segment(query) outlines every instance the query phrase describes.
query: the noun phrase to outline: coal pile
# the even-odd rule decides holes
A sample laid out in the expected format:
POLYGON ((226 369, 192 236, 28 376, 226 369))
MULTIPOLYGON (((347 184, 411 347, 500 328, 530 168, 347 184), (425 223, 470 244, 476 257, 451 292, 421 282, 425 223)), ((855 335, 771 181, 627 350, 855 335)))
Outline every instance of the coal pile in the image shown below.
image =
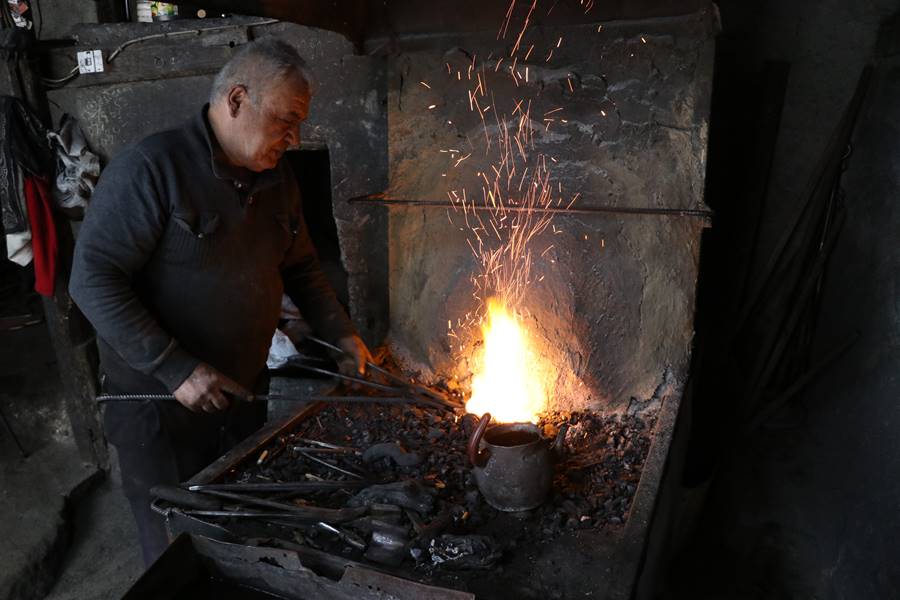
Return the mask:
POLYGON ((551 440, 566 422, 565 451, 557 467, 550 499, 541 507, 512 517, 489 506, 479 492, 466 457, 466 445, 478 418, 415 405, 329 404, 261 451, 256 460, 229 475, 228 482, 242 484, 289 482, 344 482, 347 487, 316 492, 271 494, 264 497, 284 503, 338 509, 365 506, 371 510, 370 516, 341 523, 270 527, 265 533, 354 559, 395 568, 415 568, 418 572, 480 570, 502 564, 504 554, 523 546, 542 543, 574 530, 620 528, 626 520, 650 444, 656 414, 619 416, 579 412, 545 414, 538 425, 551 440))

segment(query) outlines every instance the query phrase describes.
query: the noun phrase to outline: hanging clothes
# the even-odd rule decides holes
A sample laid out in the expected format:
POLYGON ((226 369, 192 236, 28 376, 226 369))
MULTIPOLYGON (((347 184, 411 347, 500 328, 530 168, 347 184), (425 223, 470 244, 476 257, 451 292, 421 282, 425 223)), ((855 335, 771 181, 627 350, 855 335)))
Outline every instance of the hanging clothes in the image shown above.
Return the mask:
POLYGON ((46 130, 40 121, 20 99, 10 96, 0 96, 0 210, 5 234, 23 234, 28 228, 24 182, 26 175, 42 177, 49 173, 52 164, 51 155, 46 137, 46 130))
POLYGON ((48 182, 41 178, 30 176, 25 179, 26 206, 32 235, 31 245, 34 261, 35 283, 35 291, 45 296, 50 296, 54 294, 56 275, 58 251, 57 233, 54 220, 48 182))

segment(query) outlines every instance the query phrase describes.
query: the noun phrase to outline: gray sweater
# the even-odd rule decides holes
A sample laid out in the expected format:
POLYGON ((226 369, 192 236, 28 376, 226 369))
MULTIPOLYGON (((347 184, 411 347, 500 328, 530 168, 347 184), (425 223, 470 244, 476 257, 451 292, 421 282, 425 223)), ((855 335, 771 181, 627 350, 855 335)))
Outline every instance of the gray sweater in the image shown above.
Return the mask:
POLYGON ((101 366, 118 392, 155 393, 175 390, 202 360, 247 387, 253 387, 265 366, 270 340, 279 319, 282 293, 286 292, 318 334, 333 341, 355 331, 322 272, 302 216, 300 193, 293 172, 285 159, 273 170, 257 174, 229 166, 209 127, 205 108, 181 128, 153 135, 118 155, 103 172, 78 237, 70 286, 71 296, 98 332, 101 366))

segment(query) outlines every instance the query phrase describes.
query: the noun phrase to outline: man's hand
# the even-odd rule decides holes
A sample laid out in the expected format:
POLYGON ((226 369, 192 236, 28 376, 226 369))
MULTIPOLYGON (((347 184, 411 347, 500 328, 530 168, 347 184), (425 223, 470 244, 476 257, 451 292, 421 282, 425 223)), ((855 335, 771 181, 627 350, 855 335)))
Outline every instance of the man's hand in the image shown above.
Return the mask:
POLYGON ((342 338, 338 340, 336 345, 344 351, 344 354, 337 358, 337 362, 340 372, 345 375, 352 376, 360 376, 365 374, 366 368, 366 363, 372 361, 372 357, 367 347, 360 337, 356 335, 350 335, 342 338))
POLYGON ((241 398, 250 398, 252 394, 239 384, 205 363, 200 363, 191 374, 174 392, 174 396, 180 403, 193 412, 214 412, 227 409, 230 404, 224 393, 226 392, 241 398))

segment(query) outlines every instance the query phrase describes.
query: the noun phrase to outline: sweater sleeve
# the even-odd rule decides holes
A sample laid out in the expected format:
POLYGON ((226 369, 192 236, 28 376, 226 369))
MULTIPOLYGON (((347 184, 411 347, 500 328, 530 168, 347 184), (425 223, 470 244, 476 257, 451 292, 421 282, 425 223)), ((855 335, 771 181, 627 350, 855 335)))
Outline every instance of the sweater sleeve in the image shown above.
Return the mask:
POLYGON ((322 337, 332 342, 349 335, 356 334, 356 330, 343 307, 338 300, 334 291, 321 268, 318 257, 300 208, 299 190, 294 189, 293 219, 296 224, 294 239, 282 268, 285 291, 314 330, 322 337))
POLYGON ((105 342, 132 368, 157 378, 171 391, 176 390, 200 362, 185 350, 161 326, 139 299, 133 287, 134 277, 146 263, 154 251, 167 223, 168 213, 164 199, 160 197, 152 164, 135 148, 117 158, 105 170, 94 192, 77 240, 69 289, 71 296, 105 342))

